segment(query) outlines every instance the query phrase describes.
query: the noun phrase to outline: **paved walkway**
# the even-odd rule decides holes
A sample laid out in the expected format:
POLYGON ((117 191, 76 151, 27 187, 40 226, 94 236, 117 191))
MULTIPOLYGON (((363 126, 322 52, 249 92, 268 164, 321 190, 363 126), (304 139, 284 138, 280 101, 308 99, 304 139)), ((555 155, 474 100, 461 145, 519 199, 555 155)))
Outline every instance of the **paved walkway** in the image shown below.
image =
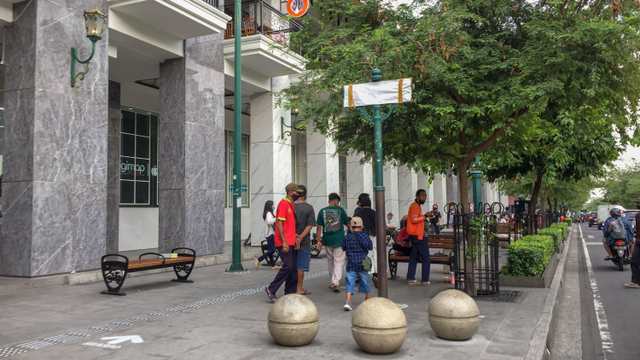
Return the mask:
MULTIPOLYGON (((351 312, 343 311, 345 292, 335 293, 328 289, 329 280, 324 259, 312 259, 310 271, 305 286, 320 313, 320 331, 312 344, 302 348, 289 348, 276 345, 269 336, 266 319, 271 306, 263 290, 276 273, 268 267, 255 268, 250 260, 242 263, 250 272, 242 274, 231 274, 223 272, 229 265, 219 265, 196 268, 192 274, 193 284, 171 283, 172 273, 163 273, 129 278, 122 289, 129 295, 123 297, 100 295, 105 285, 99 282, 79 285, 65 285, 36 288, 0 295, 0 307, 3 311, 0 329, 0 357, 9 356, 13 359, 118 359, 151 358, 279 359, 304 356, 308 359, 329 358, 399 358, 408 357, 436 359, 519 359, 524 357, 541 314, 548 289, 520 289, 523 293, 516 303, 478 301, 482 318, 480 329, 471 341, 453 342, 438 339, 429 326, 427 309, 430 301, 437 293, 453 286, 443 283, 442 265, 432 265, 432 287, 408 287, 405 281, 400 279, 389 282, 389 297, 398 304, 405 304, 409 332, 405 343, 397 353, 389 356, 373 356, 360 351, 350 333, 351 312), (126 341, 116 344, 107 343, 119 340, 102 338, 139 335, 143 342, 126 341)), ((353 301, 355 307, 362 302, 363 295, 355 294, 353 301)), ((400 264, 399 274, 406 274, 406 264, 400 264)))

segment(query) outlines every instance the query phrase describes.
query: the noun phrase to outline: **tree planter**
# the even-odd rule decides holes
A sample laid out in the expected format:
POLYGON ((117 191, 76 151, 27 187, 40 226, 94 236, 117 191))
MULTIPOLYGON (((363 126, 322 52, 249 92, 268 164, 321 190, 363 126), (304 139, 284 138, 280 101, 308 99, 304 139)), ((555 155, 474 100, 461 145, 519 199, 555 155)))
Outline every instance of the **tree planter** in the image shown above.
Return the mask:
MULTIPOLYGON (((522 276, 507 276, 499 275, 499 282, 501 286, 518 287, 545 288, 549 288, 551 284, 555 271, 560 259, 561 253, 554 253, 541 276, 534 276, 530 277, 522 276)), ((563 247, 562 242, 560 246, 563 247)))

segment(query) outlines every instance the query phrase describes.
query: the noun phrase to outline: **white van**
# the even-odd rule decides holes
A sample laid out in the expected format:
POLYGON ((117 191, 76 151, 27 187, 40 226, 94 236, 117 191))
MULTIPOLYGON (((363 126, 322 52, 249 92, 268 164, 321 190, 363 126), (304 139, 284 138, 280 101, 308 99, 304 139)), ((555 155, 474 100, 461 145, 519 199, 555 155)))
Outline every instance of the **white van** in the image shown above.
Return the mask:
POLYGON ((610 210, 613 208, 618 208, 622 210, 622 211, 626 211, 626 210, 623 206, 619 205, 599 205, 597 209, 598 223, 598 229, 601 230, 605 221, 610 217, 610 210))

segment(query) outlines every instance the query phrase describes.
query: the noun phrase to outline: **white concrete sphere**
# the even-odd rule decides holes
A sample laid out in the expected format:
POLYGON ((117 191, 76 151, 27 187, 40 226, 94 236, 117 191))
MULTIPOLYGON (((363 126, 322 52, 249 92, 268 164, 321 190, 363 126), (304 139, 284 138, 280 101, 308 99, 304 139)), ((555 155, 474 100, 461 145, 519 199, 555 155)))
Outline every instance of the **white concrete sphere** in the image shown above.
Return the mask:
POLYGON ((429 315, 429 322, 431 327, 438 337, 448 340, 468 340, 476 333, 480 325, 479 309, 474 299, 462 291, 450 289, 442 292, 435 296, 430 303, 428 311, 429 315))
POLYGON ((375 354, 388 354, 396 352, 403 344, 406 338, 407 332, 407 325, 406 318, 403 312, 396 303, 385 298, 378 297, 367 300, 357 307, 352 318, 352 334, 359 347, 365 352, 375 354))
POLYGON ((314 303, 305 296, 297 294, 290 294, 282 296, 274 303, 269 312, 268 317, 268 326, 269 332, 276 343, 286 346, 301 346, 309 344, 315 337, 319 330, 319 313, 314 303))

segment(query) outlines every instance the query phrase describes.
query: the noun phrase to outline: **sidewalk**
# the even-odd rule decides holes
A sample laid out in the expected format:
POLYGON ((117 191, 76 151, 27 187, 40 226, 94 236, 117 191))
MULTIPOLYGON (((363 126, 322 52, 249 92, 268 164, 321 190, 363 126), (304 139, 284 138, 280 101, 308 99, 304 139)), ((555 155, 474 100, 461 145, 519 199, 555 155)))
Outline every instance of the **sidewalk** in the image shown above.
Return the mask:
MULTIPOLYGON (((523 292, 516 303, 477 301, 482 317, 480 329, 471 341, 453 342, 438 339, 429 327, 427 310, 430 301, 437 293, 452 286, 443 282, 442 266, 432 265, 431 287, 409 287, 402 278, 389 282, 389 297, 398 304, 403 304, 409 331, 405 343, 397 353, 386 356, 374 356, 362 352, 353 341, 350 330, 351 312, 343 311, 345 292, 335 293, 328 289, 329 280, 324 259, 312 259, 310 272, 304 285, 319 310, 321 326, 317 337, 310 345, 300 348, 287 348, 276 345, 269 336, 266 319, 271 306, 263 290, 276 273, 266 266, 256 270, 252 261, 242 262, 248 273, 232 274, 224 272, 228 264, 196 268, 192 274, 193 284, 171 283, 172 273, 162 273, 128 278, 123 289, 128 295, 123 297, 100 295, 105 285, 101 282, 34 288, 0 296, 0 307, 4 310, 0 329, 0 357, 9 356, 14 359, 108 359, 158 358, 273 359, 287 357, 346 359, 354 356, 360 358, 401 358, 411 356, 433 359, 520 359, 525 356, 542 312, 549 289, 516 289, 523 292), (111 346, 104 337, 139 335, 143 343, 122 342, 115 349, 96 346, 111 346)), ((364 295, 354 294, 354 307, 360 304, 364 295)), ((406 264, 400 264, 399 274, 406 274, 406 264)))

